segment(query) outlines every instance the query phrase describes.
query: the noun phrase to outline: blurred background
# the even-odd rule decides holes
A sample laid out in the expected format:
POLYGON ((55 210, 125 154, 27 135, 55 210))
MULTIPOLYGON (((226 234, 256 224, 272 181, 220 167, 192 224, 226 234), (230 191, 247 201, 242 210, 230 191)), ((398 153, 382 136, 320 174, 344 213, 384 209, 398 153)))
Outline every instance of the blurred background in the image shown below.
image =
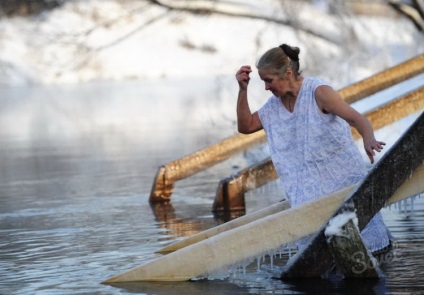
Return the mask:
POLYGON ((231 1, 217 0, 161 0, 91 0, 87 1, 65 0, 5 0, 0 3, 1 40, 0 55, 0 83, 4 85, 23 85, 77 83, 101 80, 153 79, 151 78, 212 76, 233 74, 239 64, 249 63, 253 64, 264 51, 285 42, 300 47, 303 70, 309 74, 323 76, 338 87, 355 81, 423 51, 423 12, 422 1, 388 1, 378 0, 358 1, 314 0, 307 1, 269 0, 262 1, 240 0, 231 1))

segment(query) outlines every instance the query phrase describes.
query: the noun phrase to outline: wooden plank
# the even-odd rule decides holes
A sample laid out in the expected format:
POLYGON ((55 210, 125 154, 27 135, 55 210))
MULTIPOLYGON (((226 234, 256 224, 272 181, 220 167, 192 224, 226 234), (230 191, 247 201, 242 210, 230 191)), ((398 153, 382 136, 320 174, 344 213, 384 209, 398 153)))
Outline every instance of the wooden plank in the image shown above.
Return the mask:
POLYGON ((414 196, 424 192, 424 163, 414 170, 413 174, 408 177, 406 181, 398 188, 393 196, 388 200, 392 203, 387 203, 386 206, 400 201, 406 196, 414 196))
POLYGON ((134 268, 110 278, 105 283, 136 281, 182 281, 217 271, 255 257, 260 256, 269 251, 277 249, 286 244, 306 236, 318 230, 321 226, 343 201, 353 187, 350 187, 344 190, 297 207, 288 209, 221 233, 147 262, 134 268))
MULTIPOLYGON (((410 176, 413 171, 423 163, 424 159, 424 111, 407 131, 380 160, 374 167, 367 176, 349 197, 349 201, 353 202, 358 218, 358 226, 361 231, 378 211, 384 207, 389 197, 393 195, 396 191, 410 176)), ((319 277, 333 265, 333 259, 327 245, 324 232, 325 226, 313 236, 310 244, 291 258, 282 273, 281 278, 319 277)))

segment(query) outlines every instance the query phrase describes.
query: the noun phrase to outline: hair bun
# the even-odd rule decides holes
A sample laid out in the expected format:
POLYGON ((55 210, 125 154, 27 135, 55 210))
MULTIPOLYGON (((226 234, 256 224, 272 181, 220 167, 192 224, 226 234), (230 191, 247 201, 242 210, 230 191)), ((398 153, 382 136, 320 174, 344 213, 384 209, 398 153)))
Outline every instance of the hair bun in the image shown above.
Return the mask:
POLYGON ((297 47, 292 47, 286 44, 283 44, 279 46, 289 58, 293 61, 297 62, 299 61, 299 57, 300 49, 297 47))

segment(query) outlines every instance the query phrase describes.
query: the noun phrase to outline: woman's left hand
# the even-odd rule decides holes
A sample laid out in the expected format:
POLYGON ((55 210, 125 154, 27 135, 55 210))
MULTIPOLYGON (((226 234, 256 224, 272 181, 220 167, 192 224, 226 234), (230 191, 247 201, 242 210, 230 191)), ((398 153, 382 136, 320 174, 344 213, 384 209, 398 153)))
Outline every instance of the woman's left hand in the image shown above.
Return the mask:
POLYGON ((369 140, 371 141, 364 142, 364 147, 367 154, 370 160, 371 164, 375 163, 374 162, 374 158, 375 154, 374 150, 380 153, 386 144, 385 142, 374 140, 369 140))

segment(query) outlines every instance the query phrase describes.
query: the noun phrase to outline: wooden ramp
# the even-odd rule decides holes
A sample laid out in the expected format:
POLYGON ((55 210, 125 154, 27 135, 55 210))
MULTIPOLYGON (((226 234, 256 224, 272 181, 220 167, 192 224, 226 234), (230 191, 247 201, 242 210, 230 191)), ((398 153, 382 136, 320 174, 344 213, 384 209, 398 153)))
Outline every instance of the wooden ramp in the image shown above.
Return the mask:
POLYGON ((103 283, 110 283, 136 281, 182 281, 216 272, 223 269, 239 264, 279 248, 283 245, 305 237, 318 231, 310 245, 292 260, 282 277, 313 277, 318 276, 332 266, 333 262, 332 256, 328 249, 323 230, 328 220, 345 201, 347 196, 354 204, 361 229, 367 224, 373 215, 386 205, 420 193, 424 191, 423 181, 424 169, 423 161, 424 157, 424 112, 401 138, 385 155, 377 164, 365 180, 357 185, 298 207, 292 208, 257 219, 249 220, 245 223, 218 232, 210 236, 206 235, 193 242, 182 246, 172 253, 157 258, 120 274, 114 276, 103 283))
MULTIPOLYGON (((288 243, 298 240, 316 232, 328 219, 343 202, 354 187, 350 187, 344 190, 297 207, 288 209, 230 229, 222 231, 209 237, 204 235, 197 241, 181 245, 175 251, 142 264, 110 278, 103 282, 103 284, 139 281, 185 281, 198 277, 206 276, 249 260, 253 262, 255 258, 273 251, 288 243)), ((417 180, 424 175, 424 164, 417 175, 413 174, 410 182, 405 189, 388 201, 388 205, 411 196, 411 192, 415 195, 424 189, 423 185, 416 186, 417 180)))
MULTIPOLYGON (((373 217, 378 212, 385 206, 388 200, 396 191, 411 175, 424 161, 424 111, 407 131, 385 155, 380 160, 356 189, 350 195, 346 202, 351 202, 355 209, 358 219, 358 223, 359 231, 363 229, 373 217)), ((333 266, 334 263, 332 254, 327 243, 325 233, 326 223, 313 237, 310 243, 304 248, 291 258, 281 276, 282 279, 288 278, 319 277, 333 266)), ((343 204, 333 216, 334 217, 342 212, 343 204)), ((423 177, 416 182, 424 182, 423 177)))

